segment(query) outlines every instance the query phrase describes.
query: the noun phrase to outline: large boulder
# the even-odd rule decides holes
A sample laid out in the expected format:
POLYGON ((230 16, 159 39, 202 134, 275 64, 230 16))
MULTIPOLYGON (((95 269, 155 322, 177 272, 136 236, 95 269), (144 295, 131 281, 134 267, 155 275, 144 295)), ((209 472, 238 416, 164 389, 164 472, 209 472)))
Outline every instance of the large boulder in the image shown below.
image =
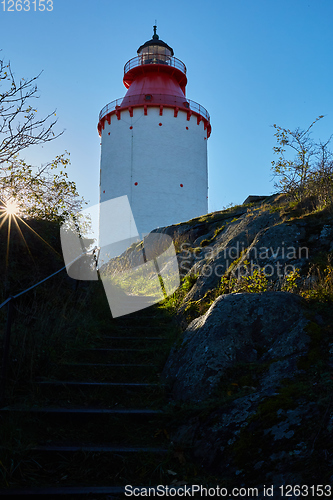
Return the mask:
MULTIPOLYGON (((185 298, 183 306, 180 310, 182 313, 189 301, 195 301, 204 296, 206 292, 213 289, 218 286, 221 278, 232 263, 240 258, 253 243, 259 233, 275 225, 280 221, 280 217, 278 213, 271 213, 268 209, 261 212, 251 211, 242 215, 238 218, 229 222, 210 246, 203 249, 194 262, 188 258, 188 252, 180 256, 181 263, 181 267, 185 265, 188 259, 193 266, 191 273, 199 273, 199 277, 196 283, 185 298)), ((286 233, 284 241, 288 241, 288 237, 286 233)))
POLYGON ((285 292, 266 292, 255 294, 239 293, 219 296, 209 309, 206 314, 192 321, 184 333, 181 344, 174 347, 169 356, 162 375, 165 380, 172 388, 174 399, 200 401, 213 395, 227 370, 239 363, 265 363, 270 366, 262 376, 261 389, 270 392, 274 391, 282 379, 295 373, 297 359, 306 352, 310 340, 304 328, 308 322, 302 308, 302 299, 298 296, 285 292))

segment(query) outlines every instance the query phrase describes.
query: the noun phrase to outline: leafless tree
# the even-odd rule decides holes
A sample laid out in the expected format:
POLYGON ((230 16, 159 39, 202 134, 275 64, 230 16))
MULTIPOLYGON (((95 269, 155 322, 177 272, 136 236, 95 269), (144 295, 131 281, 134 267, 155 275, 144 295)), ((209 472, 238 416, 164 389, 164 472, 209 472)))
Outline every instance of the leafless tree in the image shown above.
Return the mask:
POLYGON ((52 161, 38 167, 27 164, 18 154, 30 146, 42 144, 59 137, 63 132, 55 134, 54 129, 56 122, 54 111, 40 120, 37 115, 37 110, 32 104, 33 100, 38 98, 38 89, 36 83, 39 75, 29 79, 22 78, 17 83, 9 64, 0 59, 0 205, 4 208, 8 200, 14 200, 19 209, 22 216, 41 218, 51 220, 62 220, 81 209, 83 202, 78 193, 75 182, 69 180, 68 175, 65 170, 70 164, 68 152, 58 156, 52 161))
POLYGON ((39 97, 36 82, 40 75, 27 79, 22 78, 17 82, 11 69, 10 63, 6 63, 3 59, 0 59, 0 170, 6 170, 9 163, 13 161, 19 152, 32 145, 36 145, 50 141, 54 139, 64 132, 61 132, 56 135, 54 131, 54 126, 57 121, 54 117, 56 112, 54 111, 43 118, 37 118, 37 111, 30 102, 39 97))

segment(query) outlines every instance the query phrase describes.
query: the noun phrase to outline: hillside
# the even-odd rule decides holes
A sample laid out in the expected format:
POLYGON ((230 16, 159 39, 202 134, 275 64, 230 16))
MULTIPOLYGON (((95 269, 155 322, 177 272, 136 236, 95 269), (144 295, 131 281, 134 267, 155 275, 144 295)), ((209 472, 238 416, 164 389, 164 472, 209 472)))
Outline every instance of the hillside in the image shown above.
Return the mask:
MULTIPOLYGON (((279 486, 290 484, 329 485, 332 480, 333 449, 331 442, 331 415, 333 355, 332 324, 333 269, 330 258, 333 247, 333 215, 330 208, 315 211, 309 200, 300 204, 288 201, 282 194, 214 213, 161 230, 173 238, 182 279, 181 288, 157 306, 145 311, 154 313, 153 328, 164 317, 174 317, 179 327, 170 326, 169 341, 158 355, 162 381, 167 384, 166 398, 162 404, 168 419, 162 432, 172 453, 159 467, 161 484, 201 484, 225 487, 258 487, 258 498, 264 498, 263 485, 275 485, 274 497, 281 498, 279 486)), ((63 272, 20 299, 15 312, 7 403, 27 402, 32 389, 36 401, 34 378, 52 372, 51 365, 68 361, 77 349, 95 346, 113 325, 101 283, 75 282, 63 272)), ((3 268, 2 297, 18 292, 62 266, 58 228, 50 223, 31 221, 35 230, 54 248, 55 252, 21 225, 31 256, 18 231, 13 232, 7 268, 3 268)), ((20 485, 19 468, 2 475, 8 484, 20 485)), ((124 262, 136 263, 138 246, 133 245, 124 256, 124 262)), ((6 226, 1 227, 1 254, 6 256, 6 226)), ((12 434, 10 438, 13 446, 21 439, 12 434)), ((4 307, 0 312, 5 322, 6 316, 4 307)), ((131 479, 137 474, 131 469, 131 479)))
POLYGON ((332 297, 333 287, 331 257, 333 246, 333 215, 330 209, 314 210, 309 203, 295 204, 278 195, 255 204, 236 207, 164 229, 174 238, 179 251, 178 258, 184 277, 183 289, 169 300, 184 331, 172 350, 163 372, 164 379, 169 384, 174 408, 182 417, 173 437, 178 444, 191 451, 204 468, 223 480, 223 484, 230 487, 255 486, 262 492, 263 484, 275 485, 274 497, 280 498, 279 486, 290 484, 331 484, 332 478, 331 416, 333 352, 332 327, 332 297))

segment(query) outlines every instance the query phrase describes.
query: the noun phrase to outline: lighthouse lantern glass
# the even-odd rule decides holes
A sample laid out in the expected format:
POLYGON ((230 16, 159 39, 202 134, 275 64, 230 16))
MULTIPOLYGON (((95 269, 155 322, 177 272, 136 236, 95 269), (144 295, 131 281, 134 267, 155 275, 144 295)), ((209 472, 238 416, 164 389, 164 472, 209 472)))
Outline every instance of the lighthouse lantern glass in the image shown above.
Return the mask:
POLYGON ((167 48, 163 46, 155 44, 157 45, 149 45, 145 47, 139 52, 139 56, 141 56, 142 60, 142 64, 168 64, 170 59, 172 55, 171 51, 167 48))

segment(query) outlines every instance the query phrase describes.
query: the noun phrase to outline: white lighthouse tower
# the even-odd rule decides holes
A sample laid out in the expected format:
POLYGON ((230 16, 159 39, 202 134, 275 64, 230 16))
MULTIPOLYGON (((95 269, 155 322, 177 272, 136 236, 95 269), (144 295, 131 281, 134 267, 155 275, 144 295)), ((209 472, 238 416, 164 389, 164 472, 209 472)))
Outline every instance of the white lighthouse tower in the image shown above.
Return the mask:
POLYGON ((186 98, 186 87, 187 81, 185 64, 174 56, 174 49, 158 38, 155 25, 152 39, 140 46, 136 56, 125 64, 123 82, 128 91, 125 96, 106 105, 100 113, 98 128, 101 140, 100 202, 127 195, 139 233, 144 234, 156 228, 185 221, 208 212, 207 140, 211 131, 210 118, 206 108, 186 98))

